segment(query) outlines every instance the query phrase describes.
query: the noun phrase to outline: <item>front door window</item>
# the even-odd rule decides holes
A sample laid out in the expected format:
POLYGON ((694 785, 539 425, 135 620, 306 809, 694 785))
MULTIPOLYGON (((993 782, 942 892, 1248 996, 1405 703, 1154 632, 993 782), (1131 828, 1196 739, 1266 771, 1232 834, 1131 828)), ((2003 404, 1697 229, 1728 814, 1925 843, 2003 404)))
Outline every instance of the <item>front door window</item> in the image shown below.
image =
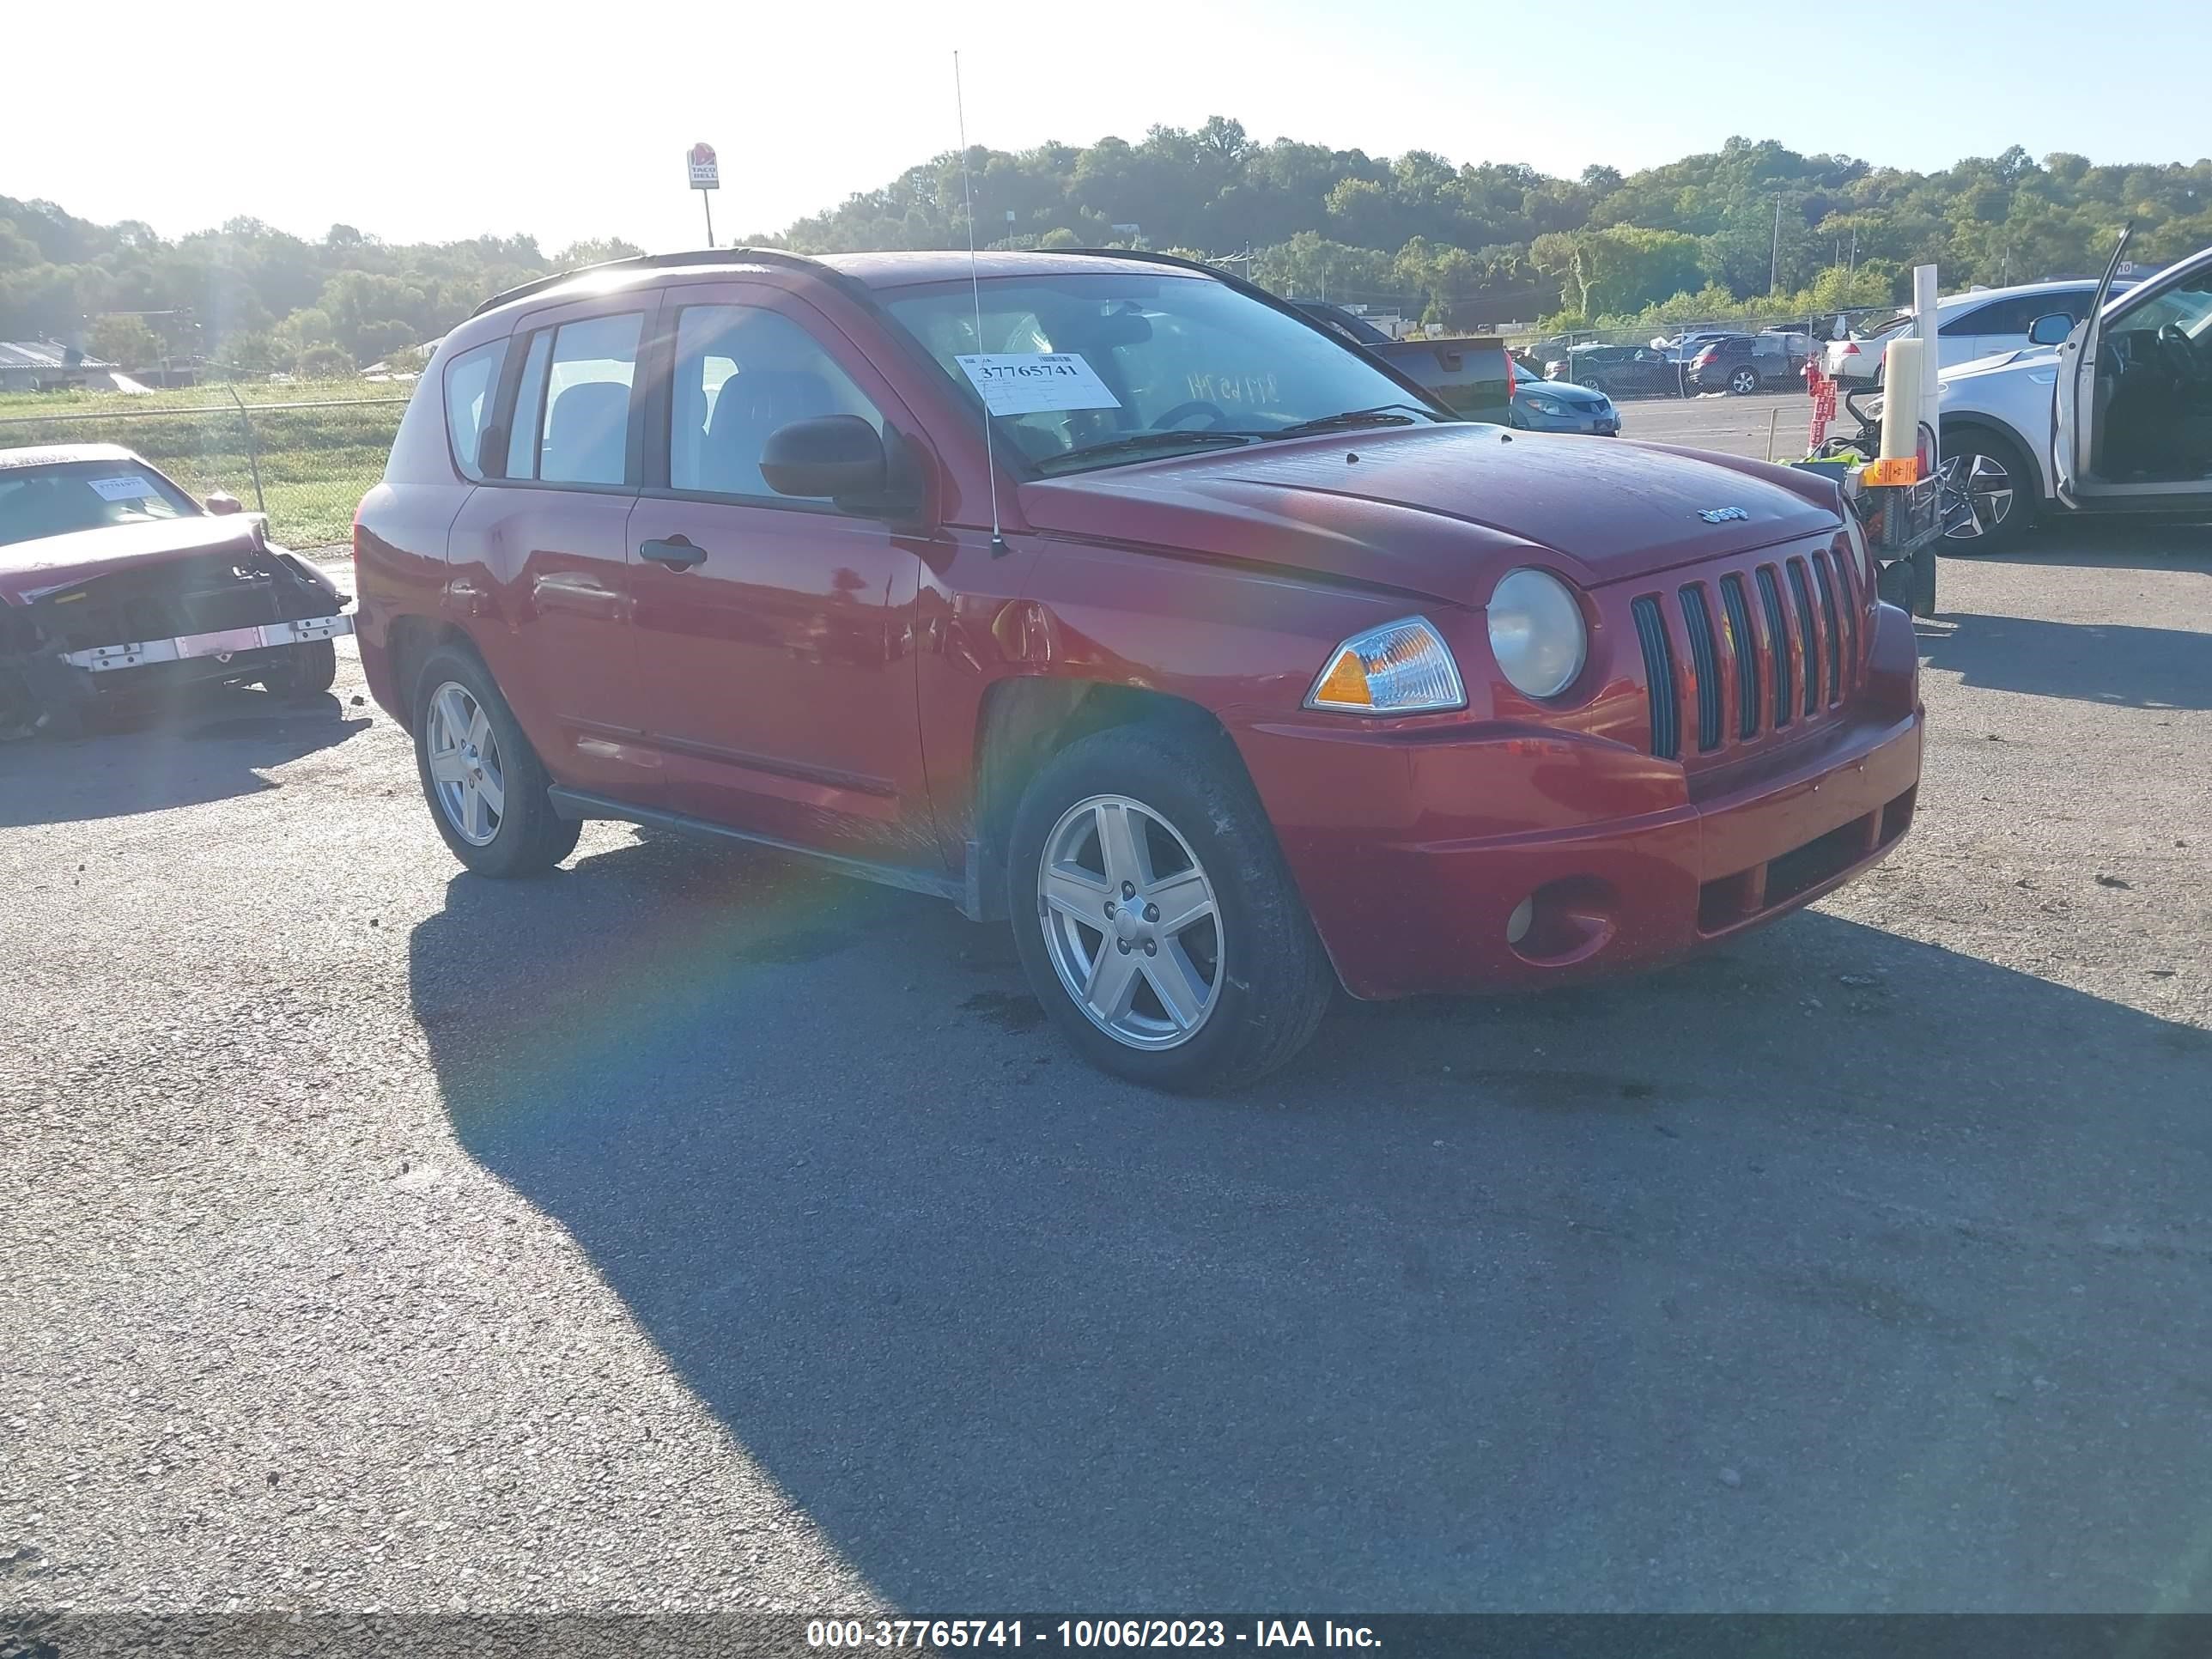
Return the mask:
POLYGON ((2112 319, 2102 329, 2096 380, 2096 473, 2112 483, 2193 482, 2212 478, 2212 269, 2193 274, 2112 319))

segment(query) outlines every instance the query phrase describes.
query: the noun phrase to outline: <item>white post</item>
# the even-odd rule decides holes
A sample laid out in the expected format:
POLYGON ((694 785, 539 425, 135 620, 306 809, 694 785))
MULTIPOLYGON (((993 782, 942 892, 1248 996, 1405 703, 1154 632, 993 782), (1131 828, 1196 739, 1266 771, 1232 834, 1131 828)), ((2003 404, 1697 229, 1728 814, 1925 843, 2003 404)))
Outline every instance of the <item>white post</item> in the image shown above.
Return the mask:
POLYGON ((1921 383, 1919 404, 1922 418, 1938 436, 1934 465, 1941 469, 1939 403, 1940 346, 1936 337, 1938 269, 1935 264, 1916 265, 1913 275, 1913 291, 1916 316, 1915 331, 1923 343, 1920 365, 1921 383))

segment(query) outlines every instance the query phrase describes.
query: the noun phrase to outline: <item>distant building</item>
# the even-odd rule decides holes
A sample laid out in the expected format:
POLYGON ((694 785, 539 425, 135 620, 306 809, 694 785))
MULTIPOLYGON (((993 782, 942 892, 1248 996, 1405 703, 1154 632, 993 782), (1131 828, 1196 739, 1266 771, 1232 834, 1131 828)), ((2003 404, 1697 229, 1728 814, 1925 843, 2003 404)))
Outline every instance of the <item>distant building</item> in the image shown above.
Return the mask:
POLYGON ((111 389, 118 366, 91 356, 58 342, 42 340, 34 342, 0 342, 0 392, 27 392, 75 388, 111 389))

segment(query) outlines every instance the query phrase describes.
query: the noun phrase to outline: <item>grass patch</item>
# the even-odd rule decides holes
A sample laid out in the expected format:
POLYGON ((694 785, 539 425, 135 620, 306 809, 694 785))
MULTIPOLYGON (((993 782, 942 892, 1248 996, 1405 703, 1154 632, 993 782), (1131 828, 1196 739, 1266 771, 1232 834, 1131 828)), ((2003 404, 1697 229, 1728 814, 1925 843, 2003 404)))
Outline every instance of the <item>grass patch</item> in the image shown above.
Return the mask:
POLYGON ((133 395, 112 392, 0 394, 0 447, 99 442, 119 444, 141 454, 197 495, 224 489, 253 507, 256 466, 273 538, 290 546, 313 546, 347 541, 358 501, 380 478, 411 385, 354 380, 237 385, 242 413, 221 384, 133 395), (330 405, 313 408, 282 407, 301 403, 330 405))

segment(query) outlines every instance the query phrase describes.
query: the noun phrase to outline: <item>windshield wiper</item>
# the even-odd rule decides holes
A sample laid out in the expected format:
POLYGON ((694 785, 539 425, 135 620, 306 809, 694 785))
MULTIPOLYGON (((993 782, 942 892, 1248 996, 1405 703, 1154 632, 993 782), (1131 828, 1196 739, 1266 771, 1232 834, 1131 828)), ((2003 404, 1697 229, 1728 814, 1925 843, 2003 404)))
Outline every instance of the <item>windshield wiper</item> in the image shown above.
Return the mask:
POLYGON ((1033 465, 1040 473, 1063 469, 1066 464, 1153 448, 1174 448, 1186 446, 1243 445, 1255 441, 1261 434, 1213 428, 1182 430, 1171 429, 1133 433, 1109 441, 1079 447, 1036 460, 1033 465))
POLYGON ((1410 410, 1421 416, 1430 416, 1430 411, 1406 403, 1346 411, 1301 422, 1275 429, 1266 434, 1270 437, 1293 437, 1331 431, 1359 428, 1414 425, 1414 416, 1395 411, 1410 410))

